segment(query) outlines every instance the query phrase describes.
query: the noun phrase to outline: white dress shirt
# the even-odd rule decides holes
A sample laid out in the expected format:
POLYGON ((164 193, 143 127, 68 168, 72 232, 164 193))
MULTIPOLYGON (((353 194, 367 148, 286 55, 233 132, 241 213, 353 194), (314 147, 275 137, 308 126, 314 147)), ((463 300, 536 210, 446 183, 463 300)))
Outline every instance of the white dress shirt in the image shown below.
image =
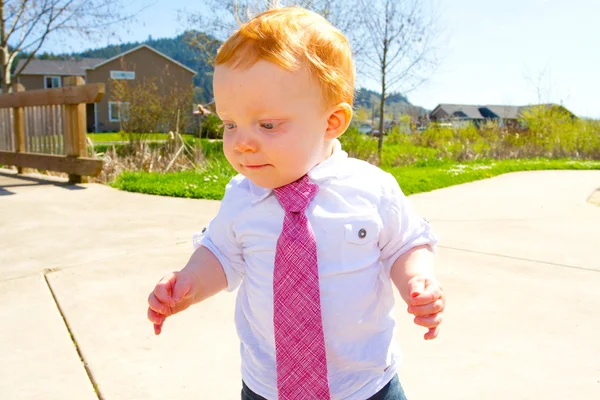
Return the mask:
MULTIPOLYGON (((363 161, 351 158, 342 150, 339 141, 335 141, 335 149, 331 157, 308 172, 309 179, 319 185, 319 190, 306 212, 316 238, 323 324, 331 399, 364 400, 375 394, 393 378, 397 371, 400 352, 394 348, 393 335, 395 324, 392 313, 394 302, 390 270, 395 260, 414 246, 428 244, 435 248, 437 241, 428 223, 416 214, 393 176, 363 161)), ((276 370, 273 317, 273 275, 276 243, 282 229, 284 211, 272 190, 257 186, 239 174, 228 185, 219 212, 203 233, 194 236, 194 247, 204 246, 213 252, 220 262, 227 278, 229 292, 239 287, 236 301, 235 322, 241 343, 242 377, 247 386, 256 393, 270 400, 277 399, 276 370)))

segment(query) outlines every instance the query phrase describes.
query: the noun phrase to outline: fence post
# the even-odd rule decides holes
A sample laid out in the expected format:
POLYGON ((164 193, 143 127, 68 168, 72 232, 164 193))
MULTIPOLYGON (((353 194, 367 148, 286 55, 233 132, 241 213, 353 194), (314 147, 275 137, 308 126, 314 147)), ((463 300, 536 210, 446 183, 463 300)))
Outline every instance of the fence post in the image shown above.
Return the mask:
MULTIPOLYGON (((13 109, 14 111, 14 136, 15 152, 22 153, 26 151, 25 133, 24 112, 23 107, 17 107, 13 109)), ((15 92, 22 92, 25 90, 23 85, 16 83, 13 87, 15 92)), ((18 174, 22 174, 24 171, 24 167, 17 167, 18 174)))
MULTIPOLYGON (((83 157, 87 156, 86 138, 86 104, 66 104, 64 109, 65 131, 64 135, 66 155, 68 157, 83 157)), ((80 86, 85 84, 83 77, 75 76, 63 78, 63 86, 80 86)), ((85 183, 89 182, 88 177, 69 174, 69 183, 85 183)))

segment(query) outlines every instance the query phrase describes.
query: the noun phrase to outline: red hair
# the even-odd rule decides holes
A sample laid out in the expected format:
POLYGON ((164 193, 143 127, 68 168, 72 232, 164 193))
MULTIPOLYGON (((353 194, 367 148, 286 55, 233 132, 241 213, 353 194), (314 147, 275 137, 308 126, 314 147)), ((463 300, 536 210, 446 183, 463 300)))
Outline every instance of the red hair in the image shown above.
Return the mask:
POLYGON ((353 104, 355 79, 355 69, 350 45, 346 37, 326 19, 315 13, 299 7, 274 8, 262 13, 240 27, 220 48, 214 65, 224 65, 236 68, 249 68, 259 60, 272 62, 290 71, 298 71, 305 66, 313 78, 317 79, 322 89, 323 97, 328 107, 342 103, 353 104))

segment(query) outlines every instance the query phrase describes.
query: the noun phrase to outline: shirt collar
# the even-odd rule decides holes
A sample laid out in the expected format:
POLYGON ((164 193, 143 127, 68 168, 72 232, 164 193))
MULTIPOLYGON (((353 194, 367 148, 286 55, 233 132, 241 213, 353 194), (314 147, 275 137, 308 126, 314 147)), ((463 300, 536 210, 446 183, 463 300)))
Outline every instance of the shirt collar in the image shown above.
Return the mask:
MULTIPOLYGON (((348 156, 346 152, 342 150, 341 144, 338 139, 333 139, 333 151, 330 157, 314 167, 307 173, 310 180, 316 183, 322 182, 336 176, 339 163, 347 158, 348 156)), ((264 188, 256 185, 252 181, 248 180, 252 197, 252 202, 256 203, 264 199, 270 195, 273 190, 269 188, 264 188)))

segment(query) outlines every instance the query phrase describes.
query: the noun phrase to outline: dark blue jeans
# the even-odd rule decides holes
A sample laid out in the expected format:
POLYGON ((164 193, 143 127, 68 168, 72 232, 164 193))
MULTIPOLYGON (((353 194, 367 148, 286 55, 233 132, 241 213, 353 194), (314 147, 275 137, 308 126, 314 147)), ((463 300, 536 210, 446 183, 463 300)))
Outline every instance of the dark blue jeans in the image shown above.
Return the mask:
MULTIPOLYGON (((388 384, 377 393, 373 396, 365 400, 406 400, 406 398, 403 390, 397 375, 388 383, 388 384)), ((263 397, 258 395, 251 390, 242 381, 243 385, 241 396, 241 400, 268 400, 263 397)), ((308 400, 319 400, 317 399, 305 399, 308 400)))

